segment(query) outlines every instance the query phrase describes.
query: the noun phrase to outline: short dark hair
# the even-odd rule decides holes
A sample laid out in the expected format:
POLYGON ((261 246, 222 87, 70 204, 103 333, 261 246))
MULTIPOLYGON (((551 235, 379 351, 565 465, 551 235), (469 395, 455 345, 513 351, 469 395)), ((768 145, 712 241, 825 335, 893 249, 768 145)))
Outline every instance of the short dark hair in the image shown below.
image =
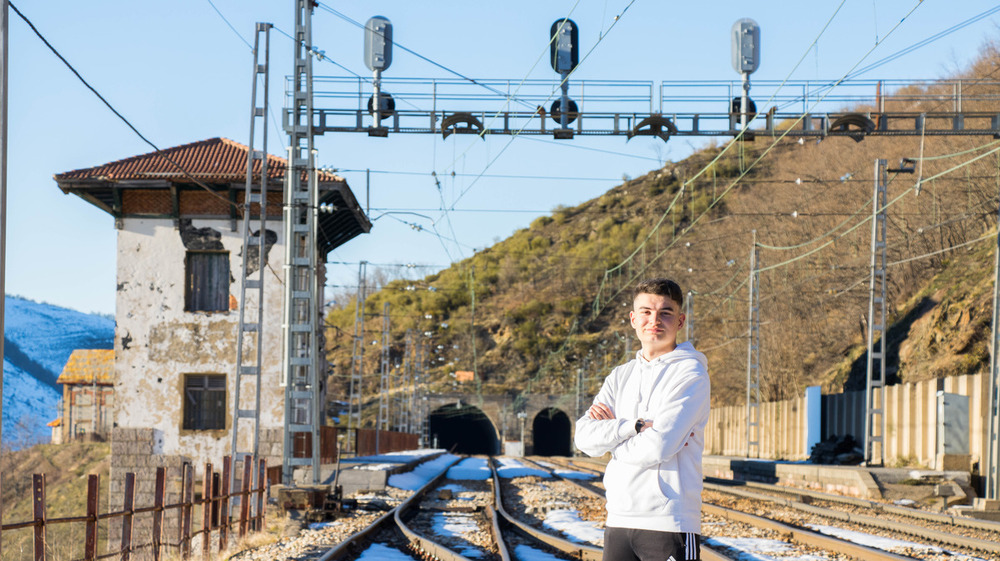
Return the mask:
POLYGON ((680 286, 674 281, 664 277, 647 279, 639 282, 635 287, 633 291, 633 301, 641 294, 650 294, 669 297, 682 307, 684 303, 684 296, 680 286))

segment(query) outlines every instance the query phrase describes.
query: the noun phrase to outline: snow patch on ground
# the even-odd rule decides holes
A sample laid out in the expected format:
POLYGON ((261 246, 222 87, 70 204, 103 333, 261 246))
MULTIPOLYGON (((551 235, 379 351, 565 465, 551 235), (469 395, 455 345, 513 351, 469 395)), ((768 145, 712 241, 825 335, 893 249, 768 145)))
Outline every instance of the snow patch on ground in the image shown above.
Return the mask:
POLYGON ((394 548, 389 547, 382 544, 372 544, 372 545, 361 554, 357 559, 359 561, 417 561, 415 558, 394 548))
POLYGON ((543 526, 562 532, 572 541, 579 543, 585 543, 603 547, 604 530, 598 527, 594 522, 582 520, 577 510, 561 509, 548 511, 543 522, 543 526))
POLYGON ((937 546, 878 536, 856 531, 823 525, 807 524, 806 526, 815 531, 861 545, 890 552, 895 548, 907 548, 922 551, 929 553, 946 554, 963 561, 982 561, 981 559, 960 554, 946 550, 937 546))
POLYGON ((443 452, 443 450, 437 449, 421 449, 415 450, 404 451, 375 455, 350 458, 343 459, 342 462, 351 463, 385 463, 394 464, 411 462, 432 454, 443 452))
POLYGON ((513 553, 515 557, 518 561, 560 561, 560 558, 548 553, 536 549, 526 545, 521 544, 516 546, 513 553))
MULTIPOLYGON (((760 538, 715 537, 706 539, 702 542, 707 546, 719 548, 726 547, 738 551, 735 561, 776 561, 789 559, 788 555, 795 550, 784 541, 760 538)), ((828 558, 812 555, 794 557, 795 559, 805 561, 823 561, 828 558)))
POLYGON ((450 454, 444 454, 436 458, 425 462, 417 466, 414 470, 404 473, 391 475, 388 480, 389 485, 397 488, 414 491, 419 489, 444 470, 446 466, 457 459, 457 456, 450 454))
POLYGON ((519 461, 512 458, 496 458, 500 465, 497 470, 499 476, 503 478, 511 478, 529 476, 536 476, 544 478, 550 477, 548 473, 542 470, 534 468, 529 468, 519 461))
MULTIPOLYGON (((467 539, 466 535, 476 533, 479 529, 475 519, 475 515, 468 513, 436 513, 432 520, 432 528, 435 533, 442 536, 455 536, 467 539)), ((463 556, 470 558, 479 558, 483 557, 483 552, 477 548, 469 546, 457 548, 456 552, 463 556)))
POLYGON ((486 480, 491 478, 491 472, 485 459, 477 458, 466 458, 456 465, 449 469, 447 476, 448 479, 457 480, 486 480))

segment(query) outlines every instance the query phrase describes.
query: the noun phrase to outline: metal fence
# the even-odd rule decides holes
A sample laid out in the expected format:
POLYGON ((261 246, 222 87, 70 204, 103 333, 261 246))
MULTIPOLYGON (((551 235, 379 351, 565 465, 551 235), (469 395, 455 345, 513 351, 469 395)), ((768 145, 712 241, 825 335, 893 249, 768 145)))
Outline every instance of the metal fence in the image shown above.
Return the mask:
POLYGON ((98 513, 100 475, 88 475, 86 514, 60 518, 49 518, 46 514, 46 487, 44 474, 33 474, 32 479, 32 520, 0 525, 0 545, 5 532, 31 527, 33 534, 33 561, 52 559, 47 546, 47 530, 56 524, 85 524, 85 538, 80 547, 83 561, 112 558, 129 561, 136 552, 148 550, 154 561, 160 561, 168 548, 178 552, 181 559, 191 559, 193 538, 201 536, 201 554, 205 559, 211 554, 214 532, 218 552, 226 551, 231 536, 243 537, 249 532, 262 530, 265 520, 264 515, 266 460, 254 461, 253 457, 247 457, 242 464, 242 474, 238 490, 229 488, 230 470, 234 468, 232 458, 227 456, 223 460, 222 472, 214 472, 211 462, 205 465, 201 497, 196 501, 194 493, 194 469, 190 463, 184 464, 181 480, 181 502, 164 505, 167 485, 165 467, 157 468, 153 504, 139 507, 134 504, 136 490, 135 473, 126 473, 124 501, 120 511, 98 513), (98 554, 98 525, 106 520, 109 525, 118 520, 121 524, 121 539, 117 550, 109 543, 109 553, 98 554), (152 524, 148 542, 132 532, 136 515, 152 514, 152 524), (173 539, 165 530, 164 517, 170 511, 176 511, 178 523, 173 539), (196 506, 201 506, 201 529, 192 531, 196 506), (257 482, 256 488, 252 484, 255 478, 257 482))

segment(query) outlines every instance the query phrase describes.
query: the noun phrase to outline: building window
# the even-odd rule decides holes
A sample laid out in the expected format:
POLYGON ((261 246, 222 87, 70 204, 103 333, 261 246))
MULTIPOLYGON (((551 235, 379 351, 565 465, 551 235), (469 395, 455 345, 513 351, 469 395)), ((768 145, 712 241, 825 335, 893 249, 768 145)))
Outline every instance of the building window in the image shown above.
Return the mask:
POLYGON ((229 254, 225 252, 202 252, 188 251, 186 257, 185 288, 185 311, 227 311, 229 307, 229 254))
POLYGON ((186 375, 184 384, 183 429, 188 430, 212 430, 225 429, 226 409, 226 375, 186 375))

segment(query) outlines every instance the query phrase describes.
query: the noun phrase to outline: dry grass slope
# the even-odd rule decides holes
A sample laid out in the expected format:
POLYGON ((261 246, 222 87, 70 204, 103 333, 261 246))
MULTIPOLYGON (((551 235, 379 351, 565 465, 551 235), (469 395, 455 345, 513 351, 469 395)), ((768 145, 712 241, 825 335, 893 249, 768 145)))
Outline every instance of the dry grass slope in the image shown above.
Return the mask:
MULTIPOLYGON (((888 189, 888 293, 891 328, 886 342, 896 351, 890 369, 894 379, 907 380, 982 370, 985 330, 989 323, 992 252, 990 241, 963 247, 995 229, 1000 170, 997 141, 989 137, 896 137, 869 137, 860 142, 842 136, 803 142, 767 139, 710 148, 615 187, 602 196, 572 208, 560 208, 495 245, 420 282, 387 281, 367 300, 367 333, 380 333, 383 302, 391 302, 393 341, 391 363, 403 363, 405 331, 430 332, 431 391, 460 390, 518 394, 522 392, 574 393, 577 369, 584 369, 588 391, 595 391, 608 368, 627 357, 627 283, 615 280, 663 274, 694 292, 693 315, 697 347, 709 356, 714 404, 736 403, 745 398, 748 320, 748 263, 754 232, 760 245, 761 373, 765 400, 799 395, 805 386, 822 384, 829 390, 856 385, 864 364, 875 159, 884 158, 895 168, 900 159, 924 157, 918 174, 890 174, 888 189), (621 291, 611 301, 603 300, 595 317, 593 305, 606 271, 635 253, 634 259, 608 286, 621 291), (448 373, 476 369, 478 382, 459 384, 448 373)), ((963 74, 964 110, 996 114, 1000 53, 990 44, 963 74)), ((345 305, 329 313, 328 356, 338 374, 330 378, 331 398, 342 399, 350 368, 355 302, 344 297, 345 305)), ((919 113, 951 110, 947 101, 892 102, 893 109, 919 113)), ((366 354, 366 395, 377 394, 377 346, 366 354)), ((907 90, 934 93, 943 86, 914 85, 907 90)))

